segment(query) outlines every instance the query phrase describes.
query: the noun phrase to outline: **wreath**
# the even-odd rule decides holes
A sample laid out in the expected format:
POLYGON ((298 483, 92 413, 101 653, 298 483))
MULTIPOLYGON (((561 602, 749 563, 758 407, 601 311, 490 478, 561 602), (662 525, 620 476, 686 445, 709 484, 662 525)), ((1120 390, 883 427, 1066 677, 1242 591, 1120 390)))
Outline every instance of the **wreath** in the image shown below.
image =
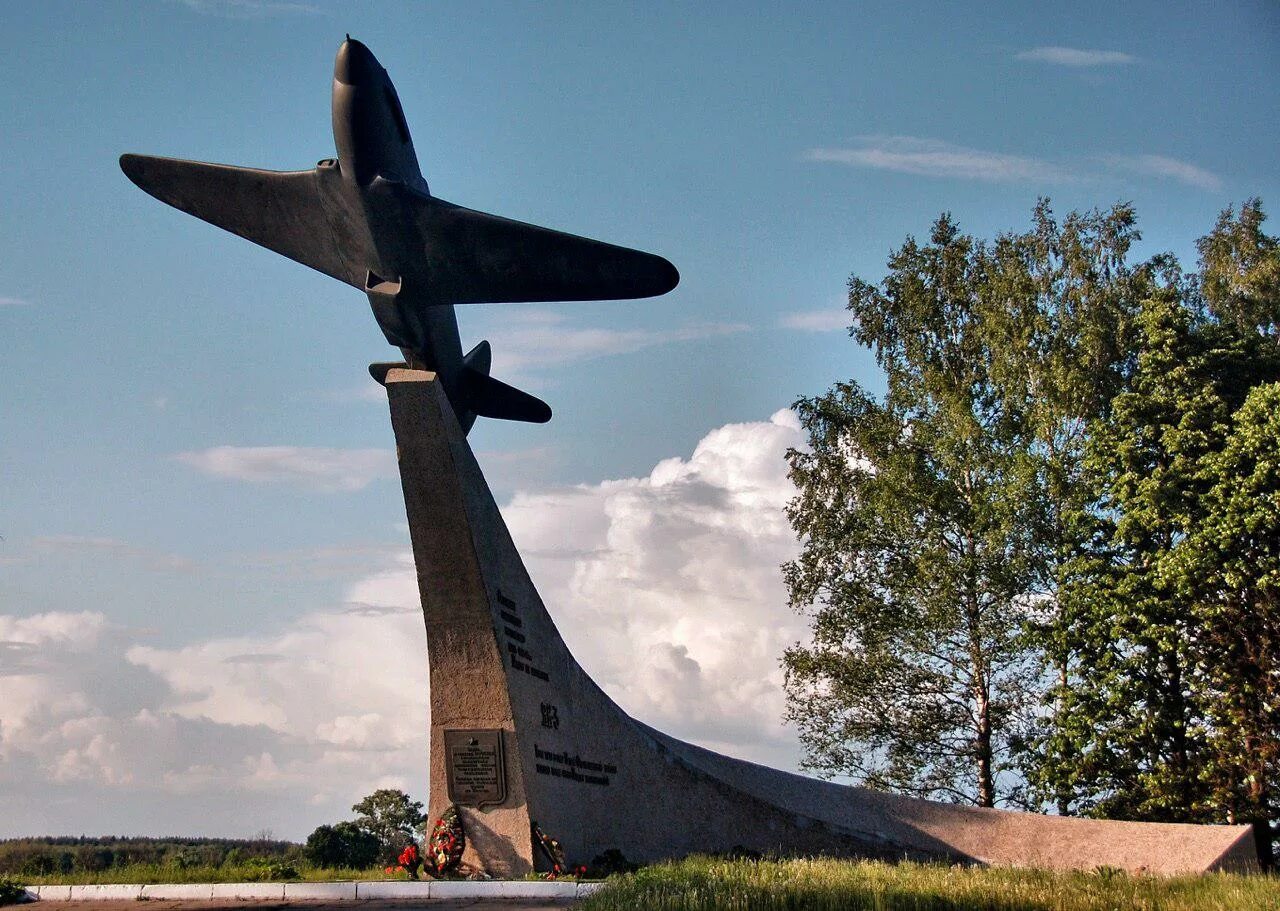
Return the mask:
POLYGON ((436 876, 446 875, 456 870, 460 864, 465 848, 465 838, 462 821, 455 805, 450 805, 434 825, 428 844, 428 860, 432 866, 431 872, 436 876))

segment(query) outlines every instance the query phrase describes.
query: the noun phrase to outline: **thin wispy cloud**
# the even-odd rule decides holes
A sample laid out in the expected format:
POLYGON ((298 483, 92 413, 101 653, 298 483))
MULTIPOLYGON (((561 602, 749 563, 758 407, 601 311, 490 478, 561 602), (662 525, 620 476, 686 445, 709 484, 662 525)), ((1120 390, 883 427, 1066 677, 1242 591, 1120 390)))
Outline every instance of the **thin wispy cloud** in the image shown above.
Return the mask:
POLYGON ((140 559, 144 564, 155 570, 188 572, 196 569, 197 563, 184 556, 134 544, 115 538, 103 536, 69 535, 40 535, 30 539, 28 557, 45 556, 58 556, 63 560, 67 554, 101 554, 119 557, 140 559))
POLYGON ((396 463, 394 453, 384 449, 347 449, 286 446, 246 447, 221 446, 202 450, 179 453, 174 458, 212 477, 256 483, 283 484, 323 491, 359 491, 378 479, 396 477, 396 463))
POLYGON ((492 328, 489 333, 496 365, 503 371, 514 372, 582 361, 601 357, 631 353, 655 346, 746 332, 752 327, 742 323, 694 323, 669 329, 624 329, 573 326, 564 315, 544 310, 523 309, 492 328))
POLYGON ((0 296, 0 308, 9 307, 25 307, 30 306, 30 302, 26 300, 14 297, 8 297, 0 296))
POLYGON ((1018 52, 1015 56, 1015 60, 1079 68, 1135 64, 1138 58, 1126 53, 1108 50, 1080 49, 1061 46, 1041 46, 1018 52))
POLYGON ((940 140, 905 136, 869 135, 860 137, 850 146, 814 148, 804 154, 805 160, 933 177, 990 182, 1085 182, 1135 176, 1175 181, 1200 189, 1214 191, 1221 189, 1223 182, 1219 176, 1197 165, 1159 154, 1114 155, 1101 154, 1071 162, 1057 162, 1039 158, 968 148, 940 140))
POLYGON ((782 315, 779 319, 779 326, 796 331, 813 332, 825 332, 848 329, 852 318, 845 308, 832 308, 817 310, 791 312, 782 315))
POLYGON ((175 0, 181 5, 197 13, 231 19, 254 19, 288 15, 317 15, 324 12, 320 8, 311 4, 286 0, 175 0))
POLYGON ((1162 155, 1145 154, 1133 156, 1107 156, 1103 159, 1111 168, 1134 174, 1178 181, 1184 184, 1206 190, 1220 190, 1223 183, 1220 177, 1205 169, 1183 161, 1162 155))
POLYGON ((895 135, 865 135, 857 138, 853 145, 845 147, 822 147, 809 150, 805 155, 806 160, 934 177, 979 180, 991 182, 1064 181, 1077 179, 1070 171, 1057 164, 1036 158, 970 148, 934 139, 895 135))

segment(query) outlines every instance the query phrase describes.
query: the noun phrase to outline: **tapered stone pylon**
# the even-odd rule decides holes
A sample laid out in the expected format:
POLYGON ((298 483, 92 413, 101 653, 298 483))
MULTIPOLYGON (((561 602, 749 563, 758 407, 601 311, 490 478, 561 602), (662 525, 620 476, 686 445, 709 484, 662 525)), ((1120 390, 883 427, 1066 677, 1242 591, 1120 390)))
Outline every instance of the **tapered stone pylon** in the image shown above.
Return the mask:
POLYGON ((533 824, 561 843, 570 863, 584 863, 611 847, 635 862, 742 848, 763 852, 944 860, 1088 870, 1100 866, 1161 873, 1255 869, 1256 861, 1251 828, 1083 820, 953 806, 824 782, 725 757, 664 735, 631 718, 592 681, 570 655, 521 560, 435 373, 393 368, 385 377, 426 627, 431 690, 430 817, 436 820, 452 802, 459 807, 468 841, 466 860, 497 876, 519 876, 545 864, 531 834, 533 824))

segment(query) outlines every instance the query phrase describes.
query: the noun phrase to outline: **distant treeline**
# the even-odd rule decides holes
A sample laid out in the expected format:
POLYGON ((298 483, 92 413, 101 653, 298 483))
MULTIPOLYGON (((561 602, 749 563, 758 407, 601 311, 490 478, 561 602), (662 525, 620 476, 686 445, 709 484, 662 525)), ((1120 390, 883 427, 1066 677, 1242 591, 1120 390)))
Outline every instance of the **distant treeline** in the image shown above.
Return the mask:
POLYGON ((266 838, 248 839, 123 837, 107 836, 99 837, 47 837, 0 840, 0 874, 35 876, 81 872, 96 872, 139 864, 150 864, 180 868, 244 864, 256 859, 275 860, 297 857, 301 846, 291 842, 266 838))

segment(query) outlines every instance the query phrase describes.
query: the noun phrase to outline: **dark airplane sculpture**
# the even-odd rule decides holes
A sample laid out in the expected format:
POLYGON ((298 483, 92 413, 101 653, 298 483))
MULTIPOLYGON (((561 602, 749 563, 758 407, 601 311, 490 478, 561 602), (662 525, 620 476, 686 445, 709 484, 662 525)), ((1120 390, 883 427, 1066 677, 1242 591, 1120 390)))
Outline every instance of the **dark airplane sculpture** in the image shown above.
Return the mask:
POLYGON ((406 364, 373 364, 369 370, 380 381, 391 367, 406 366, 437 372, 464 432, 480 417, 537 422, 549 421, 551 410, 543 401, 490 377, 491 349, 484 340, 463 356, 453 304, 640 298, 664 294, 680 280, 676 269, 662 257, 470 210, 432 196, 422 175, 396 91, 384 68, 364 45, 348 36, 337 52, 332 93, 332 123, 338 158, 320 161, 314 170, 279 172, 129 154, 120 157, 121 168, 134 183, 157 199, 364 291, 387 342, 401 349, 406 364))

